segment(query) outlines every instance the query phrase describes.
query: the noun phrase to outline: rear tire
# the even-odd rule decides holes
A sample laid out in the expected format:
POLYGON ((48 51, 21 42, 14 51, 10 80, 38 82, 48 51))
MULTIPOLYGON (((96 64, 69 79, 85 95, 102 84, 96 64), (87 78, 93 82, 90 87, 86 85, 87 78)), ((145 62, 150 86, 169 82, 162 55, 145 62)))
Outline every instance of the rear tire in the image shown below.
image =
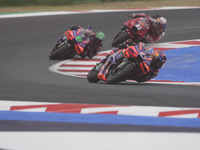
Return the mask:
POLYGON ((113 40, 112 45, 113 47, 117 47, 117 46, 125 41, 126 41, 126 40, 131 38, 129 34, 126 32, 121 33, 118 37, 117 37, 113 40))
POLYGON ((127 62, 124 64, 122 65, 124 66, 118 67, 114 70, 112 71, 114 72, 110 73, 107 79, 107 82, 110 84, 115 84, 122 81, 125 81, 127 78, 132 72, 134 68, 134 64, 130 63, 131 62, 127 62))
POLYGON ((97 76, 99 72, 100 71, 96 70, 96 66, 94 67, 89 71, 87 76, 87 80, 92 83, 96 83, 100 80, 97 78, 97 76))
POLYGON ((75 52, 65 43, 63 44, 62 44, 55 48, 51 53, 49 57, 49 59, 54 60, 61 60, 68 59, 72 58, 75 54, 75 52))

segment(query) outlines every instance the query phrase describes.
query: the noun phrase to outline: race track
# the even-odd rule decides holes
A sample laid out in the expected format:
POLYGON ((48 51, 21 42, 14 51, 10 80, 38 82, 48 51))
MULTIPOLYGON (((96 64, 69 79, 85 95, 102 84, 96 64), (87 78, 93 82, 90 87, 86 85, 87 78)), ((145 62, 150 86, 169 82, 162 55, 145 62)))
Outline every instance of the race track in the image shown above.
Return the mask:
MULTIPOLYGON (((192 107, 200 107, 199 96, 200 98, 200 86, 187 86, 173 85, 151 84, 121 83, 117 85, 109 85, 104 83, 92 84, 85 79, 66 76, 50 72, 47 68, 60 61, 53 61, 48 59, 49 54, 54 46, 57 40, 69 26, 73 24, 85 27, 89 24, 93 26, 93 31, 103 31, 106 36, 106 41, 103 50, 107 50, 111 48, 110 44, 113 38, 119 30, 124 21, 126 21, 132 12, 120 12, 100 13, 65 15, 29 17, 15 18, 10 18, 0 19, 1 23, 0 28, 1 32, 0 41, 0 48, 1 52, 0 59, 0 65, 1 69, 0 80, 0 100, 32 101, 53 102, 76 103, 104 104, 127 105, 161 106, 192 107)), ((186 40, 199 39, 200 9, 181 9, 179 10, 165 10, 141 11, 151 16, 158 14, 167 18, 168 22, 166 32, 166 36, 159 42, 166 42, 186 40)))
MULTIPOLYGON (((186 59, 186 63, 191 64, 195 62, 195 66, 197 70, 185 70, 186 77, 199 83, 196 85, 186 85, 147 83, 123 82, 116 85, 109 85, 104 82, 100 82, 96 84, 89 83, 86 78, 68 76, 52 72, 48 68, 61 61, 48 60, 48 57, 57 40, 72 24, 87 27, 87 25, 92 25, 94 31, 103 31, 107 37, 102 51, 110 50, 112 41, 123 23, 133 11, 126 11, 119 12, 115 12, 87 13, 81 14, 42 16, 11 18, 0 18, 0 69, 1 67, 0 79, 0 149, 13 150, 26 150, 45 149, 52 150, 56 149, 63 150, 69 149, 78 150, 82 149, 111 150, 119 150, 123 149, 127 150, 138 149, 144 150, 148 149, 163 150, 175 149, 182 150, 199 150, 200 114, 200 103, 199 68, 198 64, 199 60, 199 56, 194 52, 199 52, 197 46, 189 51, 186 49, 181 49, 181 53, 179 58, 191 58, 196 57, 193 59, 186 59), (189 72, 193 72, 194 77, 187 76, 189 72), (191 56, 189 52, 193 52, 191 56)), ((193 9, 174 9, 134 11, 135 12, 144 12, 150 16, 158 14, 167 18, 168 22, 165 36, 159 43, 187 40, 200 39, 200 7, 193 9)), ((181 64, 181 59, 172 59, 169 57, 167 63, 179 69, 186 66, 181 64)), ((169 70, 164 65, 163 70, 169 70)), ((179 72, 174 69, 175 74, 179 72)), ((166 77, 171 75, 167 73, 166 77)), ((173 54, 179 55, 177 52, 173 54)))

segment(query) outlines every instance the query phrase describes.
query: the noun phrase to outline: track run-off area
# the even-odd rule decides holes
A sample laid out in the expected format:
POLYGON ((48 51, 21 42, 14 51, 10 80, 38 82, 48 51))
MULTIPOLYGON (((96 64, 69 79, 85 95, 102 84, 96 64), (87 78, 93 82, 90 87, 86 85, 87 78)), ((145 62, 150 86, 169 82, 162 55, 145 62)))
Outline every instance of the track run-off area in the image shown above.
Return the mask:
MULTIPOLYGON (((198 25, 182 21, 186 24, 180 26, 182 34, 177 33, 177 38, 174 34, 178 28, 171 20, 176 20, 174 13, 185 10, 185 13, 195 16, 199 14, 193 14, 193 10, 200 13, 200 6, 196 7, 170 7, 138 9, 118 10, 102 10, 63 12, 44 12, 0 15, 0 21, 7 22, 1 26, 4 30, 3 35, 7 38, 7 28, 13 25, 21 31, 18 36, 16 30, 9 36, 15 38, 9 42, 5 39, 2 47, 0 47, 4 56, 0 56, 0 59, 5 59, 10 61, 1 61, 4 66, 1 76, 0 111, 0 149, 7 150, 25 150, 46 149, 50 150, 57 149, 61 150, 68 149, 80 150, 78 149, 117 150, 147 149, 164 150, 178 149, 185 150, 199 150, 200 128, 200 94, 198 93, 200 85, 200 39, 198 38, 200 34, 200 29, 198 25), (87 74, 92 67, 110 52, 110 44, 112 32, 116 34, 121 26, 115 26, 118 30, 113 31, 108 27, 98 21, 93 21, 99 30, 103 30, 111 34, 106 34, 106 41, 104 50, 92 59, 82 59, 78 58, 62 61, 52 61, 48 60, 48 56, 54 43, 48 46, 49 41, 55 42, 60 33, 65 32, 60 29, 60 32, 56 30, 61 24, 63 29, 67 21, 68 26, 76 23, 85 25, 90 22, 90 18, 81 15, 88 15, 94 20, 98 14, 107 14, 108 17, 112 13, 112 18, 122 15, 126 11, 128 15, 134 12, 160 13, 171 17, 168 21, 169 25, 166 32, 166 41, 155 44, 155 50, 161 50, 166 53, 168 60, 156 78, 145 83, 137 83, 133 81, 124 82, 117 85, 109 85, 103 82, 95 84, 88 83, 86 78, 87 74), (196 35, 188 35, 188 39, 183 39, 184 33, 188 30, 196 30, 196 35), (30 33, 25 34, 27 32, 25 23, 29 23, 28 26, 30 33), (51 33, 46 33, 41 30, 51 29, 51 33), (23 42, 26 42, 25 46, 20 45, 20 37, 23 42), (71 20, 65 20, 64 16, 69 16, 71 20), (22 50, 29 47, 27 54, 22 50), (44 27, 45 22, 49 22, 48 27, 44 27), (35 38, 40 42, 34 43, 35 38), (56 17, 51 20, 52 16, 56 17), (13 60, 9 60, 10 56, 13 60), (59 23, 60 20, 63 24, 59 23)), ((198 17, 190 18, 194 23, 198 17)), ((119 20, 111 19, 115 24, 119 20)), ((103 20, 102 16, 97 16, 103 20)))

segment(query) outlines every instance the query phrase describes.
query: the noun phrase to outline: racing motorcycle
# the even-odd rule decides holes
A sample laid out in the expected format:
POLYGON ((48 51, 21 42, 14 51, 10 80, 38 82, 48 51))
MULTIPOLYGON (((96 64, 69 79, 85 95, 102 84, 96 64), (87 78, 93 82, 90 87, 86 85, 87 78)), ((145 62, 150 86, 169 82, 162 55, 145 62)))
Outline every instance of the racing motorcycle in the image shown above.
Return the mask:
MULTIPOLYGON (((69 30, 64 33, 64 36, 61 37, 58 41, 58 42, 55 47, 52 51, 49 56, 49 59, 54 60, 61 60, 73 58, 72 57, 77 54, 80 55, 81 55, 82 52, 84 52, 84 48, 87 46, 90 41, 90 38, 86 38, 84 34, 84 31, 86 31, 82 28, 80 28, 76 30, 69 30), (62 42, 59 42, 60 41, 62 42)), ((89 25, 87 29, 91 29, 91 25, 90 27, 89 25)))
POLYGON ((98 74, 102 74, 102 68, 107 68, 106 70, 107 74, 106 74, 105 78, 109 84, 115 84, 129 79, 132 80, 137 80, 138 76, 138 70, 141 70, 145 75, 149 70, 149 68, 151 61, 152 56, 150 55, 153 50, 153 45, 151 44, 148 45, 148 49, 145 49, 141 47, 140 42, 139 44, 135 46, 131 46, 125 50, 120 51, 123 52, 124 56, 116 61, 118 52, 114 53, 114 54, 109 56, 106 61, 105 63, 101 62, 96 64, 89 72, 87 76, 88 81, 92 83, 96 83, 101 80, 98 78, 98 74))
POLYGON ((147 40, 146 37, 145 37, 151 25, 148 20, 147 18, 142 19, 142 20, 139 18, 135 18, 133 19, 127 20, 121 28, 121 31, 115 36, 113 41, 112 44, 113 47, 117 47, 118 45, 122 43, 128 39, 132 39, 133 41, 137 43, 140 42, 149 43, 151 42, 147 40))

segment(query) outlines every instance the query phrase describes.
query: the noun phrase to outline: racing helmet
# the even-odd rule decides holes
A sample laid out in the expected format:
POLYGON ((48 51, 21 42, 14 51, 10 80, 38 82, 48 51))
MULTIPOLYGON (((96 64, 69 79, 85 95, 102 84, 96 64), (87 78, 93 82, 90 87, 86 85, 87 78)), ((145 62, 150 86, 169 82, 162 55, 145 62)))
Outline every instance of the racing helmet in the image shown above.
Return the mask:
POLYGON ((163 63, 164 65, 166 61, 167 59, 167 58, 165 54, 166 53, 164 53, 160 51, 155 51, 153 56, 152 63, 153 67, 156 69, 160 69, 163 65, 163 63))
POLYGON ((96 38, 95 43, 99 45, 103 44, 103 43, 105 39, 105 34, 102 32, 97 32, 96 34, 96 38))
POLYGON ((166 26, 167 22, 166 18, 162 17, 159 17, 155 19, 155 24, 154 22, 153 26, 157 34, 159 34, 165 31, 166 26))

